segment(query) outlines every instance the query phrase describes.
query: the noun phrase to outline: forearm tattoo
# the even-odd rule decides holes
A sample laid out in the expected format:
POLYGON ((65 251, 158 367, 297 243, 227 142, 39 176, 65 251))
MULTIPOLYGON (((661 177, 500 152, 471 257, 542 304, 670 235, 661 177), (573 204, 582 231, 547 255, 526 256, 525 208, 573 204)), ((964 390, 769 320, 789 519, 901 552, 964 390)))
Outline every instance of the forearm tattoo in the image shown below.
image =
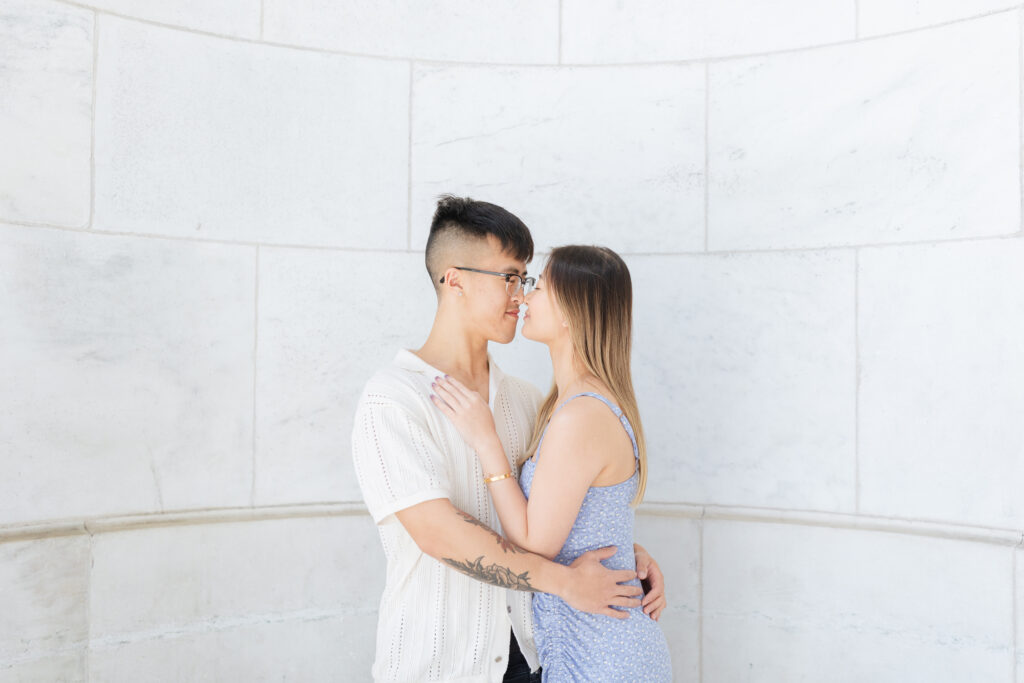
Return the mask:
MULTIPOLYGON (((459 571, 477 580, 508 589, 531 592, 538 592, 530 583, 528 571, 521 574, 517 574, 509 568, 495 563, 485 566, 483 562, 484 556, 480 555, 474 562, 469 559, 462 561, 451 558, 443 558, 444 562, 459 571)), ((476 518, 460 510, 458 514, 467 523, 484 529, 490 533, 505 553, 519 554, 528 552, 509 541, 476 518)))
POLYGON ((463 520, 472 525, 485 529, 495 537, 498 544, 505 553, 527 553, 527 551, 514 544, 474 517, 460 510, 457 512, 463 520))
POLYGON ((508 568, 495 564, 484 566, 482 562, 484 556, 480 556, 474 561, 460 561, 450 558, 443 558, 447 564, 474 579, 500 587, 515 590, 530 592, 539 592, 530 583, 528 572, 517 574, 508 568))

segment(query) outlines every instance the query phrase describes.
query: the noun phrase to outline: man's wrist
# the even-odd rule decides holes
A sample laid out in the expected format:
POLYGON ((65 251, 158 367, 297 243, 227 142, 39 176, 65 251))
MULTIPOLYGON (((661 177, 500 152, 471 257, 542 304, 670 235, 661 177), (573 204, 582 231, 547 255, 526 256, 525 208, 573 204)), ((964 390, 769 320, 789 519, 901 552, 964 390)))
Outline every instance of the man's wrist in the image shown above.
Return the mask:
POLYGON ((534 584, 538 591, 552 594, 564 599, 572 584, 571 568, 539 556, 541 560, 541 564, 535 574, 537 579, 534 584))

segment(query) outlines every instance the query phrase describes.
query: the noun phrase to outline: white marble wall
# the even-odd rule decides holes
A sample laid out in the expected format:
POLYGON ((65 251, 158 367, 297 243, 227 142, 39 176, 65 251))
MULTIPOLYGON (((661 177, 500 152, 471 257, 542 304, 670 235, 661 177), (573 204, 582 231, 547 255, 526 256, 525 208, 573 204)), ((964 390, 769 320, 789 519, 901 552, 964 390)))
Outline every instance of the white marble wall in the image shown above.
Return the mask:
MULTIPOLYGON (((650 445, 651 482, 637 530, 668 574, 670 607, 663 618, 678 682, 1024 682, 1024 235, 1021 230, 1022 6, 1008 0, 583 1, 471 2, 221 0, 0 0, 0 677, 0 681, 368 680, 384 558, 352 475, 348 439, 353 404, 371 370, 424 337, 434 304, 421 259, 435 195, 449 190, 504 204, 531 225, 540 252, 566 242, 603 243, 623 252, 633 272, 636 298, 635 376, 650 445)), ((545 349, 519 340, 493 351, 505 370, 549 386, 545 349)))
POLYGON ((383 586, 383 559, 372 521, 361 515, 176 526, 107 532, 94 537, 90 592, 90 677, 104 681, 144 680, 330 680, 348 666, 368 670, 372 657, 376 605, 383 586))
POLYGON ((1013 681, 1012 549, 957 541, 791 525, 710 522, 705 523, 703 603, 704 668, 710 680, 759 681, 825 680, 848 683, 871 681, 1013 681))

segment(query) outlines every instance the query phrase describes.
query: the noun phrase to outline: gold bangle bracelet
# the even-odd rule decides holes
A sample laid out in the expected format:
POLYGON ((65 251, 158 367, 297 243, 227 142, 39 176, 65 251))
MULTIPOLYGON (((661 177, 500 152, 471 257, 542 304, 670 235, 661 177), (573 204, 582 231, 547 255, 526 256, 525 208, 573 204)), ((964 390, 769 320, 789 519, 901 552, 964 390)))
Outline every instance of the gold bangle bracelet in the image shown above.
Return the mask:
POLYGON ((506 473, 499 475, 489 477, 485 477, 483 481, 488 484, 494 482, 504 479, 509 478, 513 476, 511 472, 506 472, 506 473))

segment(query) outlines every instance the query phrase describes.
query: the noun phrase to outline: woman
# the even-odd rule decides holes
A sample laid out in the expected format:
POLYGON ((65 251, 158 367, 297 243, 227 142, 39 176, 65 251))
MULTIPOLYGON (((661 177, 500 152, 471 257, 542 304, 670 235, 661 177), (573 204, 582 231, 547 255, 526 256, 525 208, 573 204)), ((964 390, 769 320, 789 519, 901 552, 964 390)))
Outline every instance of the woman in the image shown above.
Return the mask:
MULTIPOLYGON (((645 447, 630 372, 632 291, 629 271, 622 259, 608 248, 566 245, 553 251, 535 289, 524 298, 528 307, 521 334, 549 346, 555 383, 540 409, 533 437, 518 483, 510 472, 487 402, 453 378, 436 378, 432 400, 448 416, 477 453, 505 536, 516 545, 568 565, 587 550, 614 545, 618 550, 605 564, 612 569, 634 569, 633 542, 634 507, 642 498, 647 478, 645 447)), ((533 602, 536 637, 545 681, 671 681, 667 643, 656 622, 638 607, 609 611, 609 616, 578 612, 554 595, 538 593, 533 602)))

